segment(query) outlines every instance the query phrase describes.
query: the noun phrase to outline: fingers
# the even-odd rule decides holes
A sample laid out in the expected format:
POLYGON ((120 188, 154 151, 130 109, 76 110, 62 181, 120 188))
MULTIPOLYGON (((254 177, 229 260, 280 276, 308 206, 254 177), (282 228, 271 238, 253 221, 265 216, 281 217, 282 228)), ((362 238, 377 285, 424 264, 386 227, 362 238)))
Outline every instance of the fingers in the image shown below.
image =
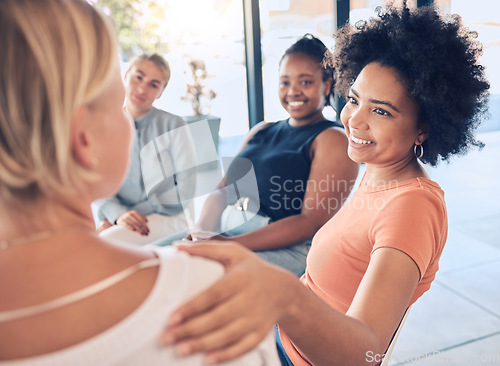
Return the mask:
POLYGON ((174 244, 179 250, 184 251, 192 255, 198 256, 217 261, 226 266, 232 264, 239 262, 248 257, 253 257, 258 258, 254 253, 234 242, 226 242, 207 240, 205 240, 199 244, 193 245, 186 245, 181 242, 175 242, 174 244))
POLYGON ((169 327, 163 334, 162 340, 165 345, 177 344, 179 354, 184 355, 200 352, 206 353, 206 361, 210 363, 220 362, 232 359, 253 348, 262 340, 276 322, 281 318, 294 295, 293 291, 281 291, 293 287, 286 284, 290 281, 298 281, 294 275, 268 263, 241 246, 213 241, 205 241, 200 244, 183 245, 176 243, 179 249, 194 255, 200 256, 221 262, 225 266, 226 274, 213 285, 173 312, 169 320, 169 327))
POLYGON ((148 219, 147 221, 147 217, 136 211, 130 211, 130 215, 128 217, 133 224, 137 227, 143 229, 141 228, 145 228, 149 230, 147 225, 148 219))
MULTIPOLYGON (((257 346, 273 326, 274 322, 263 322, 255 320, 257 315, 245 316, 247 312, 241 304, 249 301, 244 296, 232 295, 227 298, 215 286, 210 290, 213 294, 204 294, 199 298, 187 305, 188 311, 193 311, 192 316, 187 316, 184 322, 167 330, 162 340, 165 345, 177 344, 176 348, 179 355, 184 356, 200 352, 207 352, 207 363, 217 363, 238 357, 257 346), (207 304, 205 295, 214 296, 209 300, 218 306, 211 306, 209 311, 202 312, 207 304), (201 309, 197 306, 201 304, 205 304, 201 309)), ((182 321, 184 309, 181 309, 175 322, 182 321)), ((220 283, 222 289, 233 285, 225 283, 220 283)))
POLYGON ((97 227, 96 232, 99 233, 100 233, 105 230, 113 226, 108 220, 105 220, 100 223, 101 224, 97 227))
POLYGON ((241 328, 236 328, 236 332, 231 329, 231 322, 240 323, 234 314, 224 314, 221 307, 191 319, 178 326, 173 327, 166 332, 162 338, 165 344, 170 344, 174 343, 188 345, 192 348, 194 352, 210 350, 226 345, 228 342, 229 335, 235 335, 242 331, 241 328), (222 335, 226 332, 228 327, 230 334, 222 335))
POLYGON ((217 324, 221 321, 224 316, 224 311, 214 310, 215 307, 234 296, 237 285, 231 278, 224 277, 207 289, 174 311, 169 318, 169 326, 175 334, 176 339, 183 338, 188 333, 192 333, 190 328, 198 329, 200 333, 205 331, 210 328, 216 328, 217 324))
POLYGON ((250 351, 254 349, 261 341, 265 337, 255 332, 251 332, 244 335, 236 342, 224 348, 210 352, 207 352, 205 358, 205 362, 210 365, 224 362, 229 361, 241 356, 250 351))
POLYGON ((117 224, 123 226, 132 231, 136 231, 142 235, 149 235, 149 228, 147 224, 148 221, 146 217, 140 213, 136 211, 132 210, 133 211, 128 211, 121 215, 117 220, 117 224))
POLYGON ((221 327, 208 336, 201 336, 193 340, 179 343, 176 347, 177 353, 181 356, 185 356, 201 352, 206 352, 205 361, 209 364, 215 364, 231 360, 241 356, 255 348, 262 340, 272 327, 272 325, 268 327, 254 330, 243 333, 241 330, 245 328, 244 321, 227 324, 221 327))

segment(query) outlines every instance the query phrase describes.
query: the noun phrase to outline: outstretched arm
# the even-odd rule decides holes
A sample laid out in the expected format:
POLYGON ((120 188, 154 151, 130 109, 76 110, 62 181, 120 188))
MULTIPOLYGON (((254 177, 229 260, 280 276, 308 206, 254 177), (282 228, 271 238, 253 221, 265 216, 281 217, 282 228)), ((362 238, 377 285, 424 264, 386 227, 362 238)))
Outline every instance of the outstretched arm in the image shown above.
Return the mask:
POLYGON ((238 246, 212 243, 193 246, 181 246, 181 250, 221 262, 226 267, 226 276, 213 286, 174 312, 171 317, 170 326, 162 338, 166 344, 176 344, 177 351, 182 355, 206 351, 206 361, 213 364, 235 358, 256 346, 274 324, 278 323, 291 340, 314 365, 352 365, 371 364, 368 354, 383 354, 408 305, 419 279, 419 270, 411 258, 396 249, 384 248, 376 250, 347 314, 342 314, 326 304, 292 274, 260 259, 254 254, 238 246))
MULTIPOLYGON (((226 186, 226 177, 224 176, 214 192, 211 193, 207 198, 202 208, 199 220, 196 225, 195 231, 216 231, 219 225, 222 213, 227 205, 226 196, 224 189, 226 186)), ((262 129, 266 128, 270 124, 266 122, 261 122, 253 127, 245 138, 237 153, 238 154, 248 143, 255 134, 262 129)))
POLYGON ((312 161, 310 173, 301 211, 299 215, 295 215, 284 218, 252 232, 229 238, 254 251, 259 250, 277 249, 290 246, 312 237, 318 229, 322 226, 338 211, 349 195, 357 177, 358 171, 358 164, 354 163, 347 155, 348 142, 343 130, 336 128, 329 128, 316 137, 311 148, 311 157, 312 161), (324 188, 326 182, 329 189, 324 188))
POLYGON ((202 208, 201 212, 200 217, 193 231, 192 235, 196 232, 216 232, 218 229, 222 213, 227 205, 226 200, 226 196, 223 190, 225 186, 225 177, 216 188, 207 198, 202 208))

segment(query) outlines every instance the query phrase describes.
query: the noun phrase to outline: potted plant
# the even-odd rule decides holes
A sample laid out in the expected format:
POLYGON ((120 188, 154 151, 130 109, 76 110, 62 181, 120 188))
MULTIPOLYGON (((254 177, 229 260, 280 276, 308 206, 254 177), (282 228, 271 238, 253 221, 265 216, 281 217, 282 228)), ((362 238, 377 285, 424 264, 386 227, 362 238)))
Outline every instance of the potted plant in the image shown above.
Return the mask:
POLYGON ((191 76, 192 82, 187 84, 186 89, 186 94, 181 99, 190 102, 195 116, 203 115, 203 109, 207 105, 203 103, 204 99, 208 102, 215 98, 216 94, 214 90, 209 88, 204 85, 205 80, 210 77, 207 72, 205 62, 202 60, 193 59, 189 61, 189 65, 191 72, 191 76))
POLYGON ((216 97, 216 93, 213 89, 209 88, 204 84, 205 80, 211 77, 208 73, 204 61, 199 59, 192 59, 188 62, 190 70, 190 81, 186 87, 186 93, 181 99, 191 103, 194 114, 190 116, 185 116, 184 118, 188 124, 204 120, 206 120, 213 140, 207 139, 206 129, 192 128, 191 131, 196 147, 198 161, 200 165, 206 165, 207 168, 218 165, 217 157, 219 137, 220 117, 213 116, 209 114, 205 114, 204 110, 209 108, 209 102, 216 97), (207 165, 207 159, 214 159, 211 164, 207 165))

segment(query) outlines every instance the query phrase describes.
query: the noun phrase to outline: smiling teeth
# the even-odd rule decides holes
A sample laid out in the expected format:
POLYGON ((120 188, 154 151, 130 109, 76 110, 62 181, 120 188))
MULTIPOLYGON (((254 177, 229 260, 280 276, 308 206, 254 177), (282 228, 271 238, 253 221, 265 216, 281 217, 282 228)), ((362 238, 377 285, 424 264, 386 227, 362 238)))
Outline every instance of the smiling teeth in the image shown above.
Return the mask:
POLYGON ((291 101, 293 102, 288 102, 288 105, 292 107, 294 107, 299 106, 304 104, 304 102, 302 101, 291 101))
POLYGON ((370 144, 374 142, 370 141, 369 141, 357 138, 358 137, 351 136, 351 140, 356 143, 361 144, 370 144))

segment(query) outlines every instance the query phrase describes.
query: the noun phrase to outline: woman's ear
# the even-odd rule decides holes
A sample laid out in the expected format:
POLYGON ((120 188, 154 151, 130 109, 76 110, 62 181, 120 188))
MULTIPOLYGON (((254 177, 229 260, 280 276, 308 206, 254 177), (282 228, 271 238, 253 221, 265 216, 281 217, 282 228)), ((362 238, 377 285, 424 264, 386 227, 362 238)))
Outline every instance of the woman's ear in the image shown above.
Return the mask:
POLYGON ((429 136, 428 129, 428 124, 426 123, 421 123, 419 133, 415 141, 415 144, 419 145, 423 143, 428 137, 429 136))
POLYGON ((418 140, 419 144, 421 144, 428 138, 428 133, 420 132, 420 133, 417 138, 417 142, 418 140))
POLYGON ((325 96, 328 96, 330 93, 332 87, 333 81, 333 80, 334 79, 330 78, 325 81, 325 93, 324 91, 325 96))
POLYGON ((71 149, 76 162, 80 164, 89 170, 95 168, 97 164, 97 157, 94 156, 94 151, 93 151, 91 130, 89 127, 89 112, 87 107, 82 106, 78 108, 72 119, 70 137, 71 149))

